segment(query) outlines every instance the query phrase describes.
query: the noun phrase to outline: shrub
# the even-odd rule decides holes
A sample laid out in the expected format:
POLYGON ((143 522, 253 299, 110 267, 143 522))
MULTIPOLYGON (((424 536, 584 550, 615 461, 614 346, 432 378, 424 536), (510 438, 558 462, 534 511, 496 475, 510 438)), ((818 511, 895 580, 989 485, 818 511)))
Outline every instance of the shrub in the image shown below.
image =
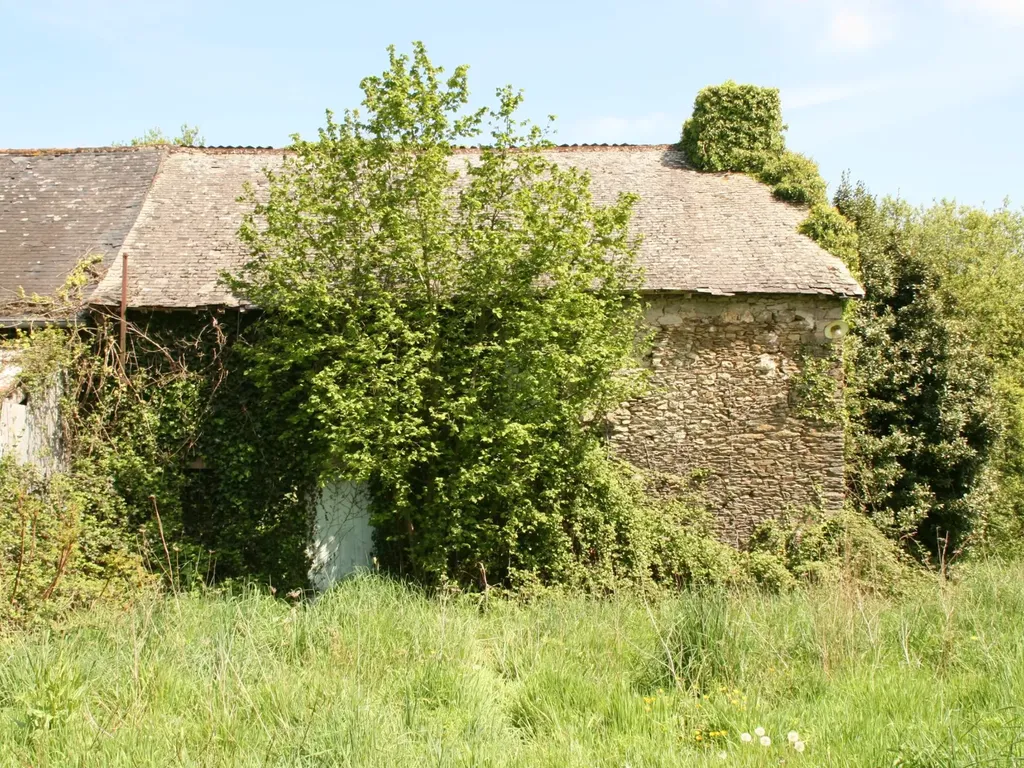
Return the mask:
POLYGON ((720 85, 703 88, 697 95, 692 115, 684 124, 681 144, 689 160, 699 171, 749 171, 761 166, 766 156, 780 155, 784 149, 781 103, 778 89, 736 84, 733 80, 720 85))
POLYGON ((859 274, 858 236, 856 225, 848 219, 836 208, 826 203, 818 203, 812 207, 807 217, 799 226, 798 231, 814 240, 823 248, 841 259, 854 274, 859 274))
POLYGON ((769 552, 756 550, 747 553, 745 560, 745 568, 753 583, 766 590, 777 593, 787 591, 797 586, 797 580, 787 567, 787 562, 782 558, 769 552))
POLYGON ((531 572, 544 582, 585 583, 640 572, 649 538, 627 492, 620 490, 598 427, 601 415, 642 390, 636 362, 646 346, 635 241, 628 231, 634 197, 626 195, 607 206, 594 203, 586 174, 558 166, 540 151, 547 145, 539 128, 523 129, 516 115, 522 96, 502 88, 497 106, 464 117, 469 92, 464 66, 445 79, 418 43, 411 58, 392 52, 389 71, 363 80, 364 110, 328 120, 317 141, 296 140, 281 170, 268 174, 269 195, 247 197, 251 210, 239 233, 251 259, 230 283, 264 312, 247 355, 250 376, 268 407, 291 411, 281 428, 282 444, 324 483, 335 478, 370 482, 378 553, 383 566, 424 581, 505 582, 531 572), (488 136, 477 160, 453 171, 454 146, 476 140, 488 136))
POLYGON ((777 155, 767 154, 755 175, 758 180, 772 187, 773 194, 779 199, 799 204, 822 205, 827 204, 827 189, 816 162, 807 156, 789 151, 785 151, 777 155))
POLYGON ((902 592, 916 581, 918 574, 897 543, 889 539, 864 515, 848 507, 838 514, 827 515, 811 510, 803 515, 788 514, 762 523, 756 528, 749 543, 751 576, 759 583, 780 588, 792 586, 797 582, 822 584, 842 581, 853 583, 865 590, 893 594, 902 592), (781 574, 780 568, 791 576, 788 580, 781 574))
POLYGON ((152 583, 143 565, 136 537, 122 526, 123 516, 117 495, 104 478, 60 471, 45 475, 32 466, 17 464, 11 456, 0 459, 0 625, 55 618, 72 609, 92 606, 99 600, 121 603, 152 583))
POLYGON ((658 579, 677 586, 723 586, 739 584, 746 580, 739 554, 734 548, 719 541, 713 533, 711 513, 693 504, 678 500, 649 504, 648 513, 654 517, 651 522, 657 542, 652 560, 655 575, 658 579))

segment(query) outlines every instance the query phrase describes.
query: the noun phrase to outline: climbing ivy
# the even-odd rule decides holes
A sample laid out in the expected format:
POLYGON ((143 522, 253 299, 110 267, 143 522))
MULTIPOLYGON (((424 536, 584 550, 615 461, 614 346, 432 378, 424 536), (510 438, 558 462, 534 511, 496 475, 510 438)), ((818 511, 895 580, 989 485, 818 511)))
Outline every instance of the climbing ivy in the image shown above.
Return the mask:
POLYGON ((781 103, 778 89, 738 84, 730 80, 718 86, 706 87, 699 92, 695 100, 692 115, 684 124, 681 145, 693 166, 702 171, 729 171, 746 170, 763 165, 765 157, 778 157, 785 150, 783 134, 786 128, 782 121, 781 103))
POLYGON ((817 205, 827 203, 826 186, 815 162, 806 156, 786 150, 780 100, 778 89, 739 84, 729 80, 724 84, 704 88, 697 95, 691 117, 684 124, 680 145, 692 166, 703 171, 735 171, 747 173, 772 187, 775 197, 795 203, 817 205))
POLYGON ((790 379, 790 396, 796 414, 802 418, 829 425, 842 424, 843 412, 843 403, 836 370, 840 368, 833 356, 820 357, 806 350, 798 361, 799 371, 790 379))

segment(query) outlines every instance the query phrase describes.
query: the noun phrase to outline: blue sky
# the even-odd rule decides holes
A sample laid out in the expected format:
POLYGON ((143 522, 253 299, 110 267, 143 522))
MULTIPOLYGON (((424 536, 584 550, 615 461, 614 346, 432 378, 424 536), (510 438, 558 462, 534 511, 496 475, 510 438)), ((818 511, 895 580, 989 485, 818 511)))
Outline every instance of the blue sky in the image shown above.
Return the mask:
POLYGON ((876 192, 898 194, 917 204, 944 197, 993 207, 1009 196, 1015 207, 1024 204, 1024 0, 749 0, 522 2, 266 2, 71 0, 0 0, 0 94, 0 147, 101 146, 160 126, 170 133, 184 121, 200 125, 209 144, 284 145, 291 133, 314 134, 327 107, 338 110, 359 104, 359 78, 385 68, 385 46, 423 39, 435 61, 449 67, 468 62, 473 96, 483 104, 500 84, 510 83, 526 91, 526 113, 538 120, 556 113, 559 142, 673 143, 700 87, 729 79, 781 87, 790 147, 814 156, 832 186, 846 169, 876 192))

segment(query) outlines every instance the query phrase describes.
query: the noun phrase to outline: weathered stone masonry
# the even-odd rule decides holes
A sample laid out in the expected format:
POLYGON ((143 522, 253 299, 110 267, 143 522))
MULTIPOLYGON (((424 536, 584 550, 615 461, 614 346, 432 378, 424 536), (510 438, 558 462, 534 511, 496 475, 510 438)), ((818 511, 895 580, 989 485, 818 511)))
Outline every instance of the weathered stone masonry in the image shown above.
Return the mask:
POLYGON ((790 384, 805 354, 827 355, 831 344, 824 334, 825 325, 842 317, 843 303, 835 298, 815 295, 710 296, 681 294, 652 297, 647 317, 656 330, 650 394, 613 416, 610 436, 617 453, 639 467, 695 482, 715 516, 717 533, 725 542, 743 544, 759 521, 813 504, 837 510, 843 503, 843 437, 841 428, 798 417, 790 395, 790 384))

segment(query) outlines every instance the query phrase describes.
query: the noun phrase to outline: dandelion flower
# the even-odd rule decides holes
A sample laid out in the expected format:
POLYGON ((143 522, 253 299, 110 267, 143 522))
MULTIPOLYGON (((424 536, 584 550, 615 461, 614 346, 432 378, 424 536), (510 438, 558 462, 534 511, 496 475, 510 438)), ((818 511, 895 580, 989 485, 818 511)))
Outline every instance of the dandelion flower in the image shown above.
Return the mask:
POLYGON ((750 733, 745 732, 741 734, 740 738, 742 742, 747 743, 752 742, 752 737, 750 733))
POLYGON ((760 737, 764 737, 766 733, 765 729, 764 728, 759 726, 759 727, 755 728, 754 733, 756 736, 760 737))
POLYGON ((805 749, 805 744, 802 740, 798 740, 794 742, 793 746, 796 752, 803 753, 805 749))
POLYGON ((770 738, 766 735, 760 737, 760 742, 761 746, 766 747, 770 747, 772 742, 770 738))
POLYGON ((800 740, 798 732, 794 731, 790 731, 787 735, 787 738, 790 743, 795 743, 800 740))

